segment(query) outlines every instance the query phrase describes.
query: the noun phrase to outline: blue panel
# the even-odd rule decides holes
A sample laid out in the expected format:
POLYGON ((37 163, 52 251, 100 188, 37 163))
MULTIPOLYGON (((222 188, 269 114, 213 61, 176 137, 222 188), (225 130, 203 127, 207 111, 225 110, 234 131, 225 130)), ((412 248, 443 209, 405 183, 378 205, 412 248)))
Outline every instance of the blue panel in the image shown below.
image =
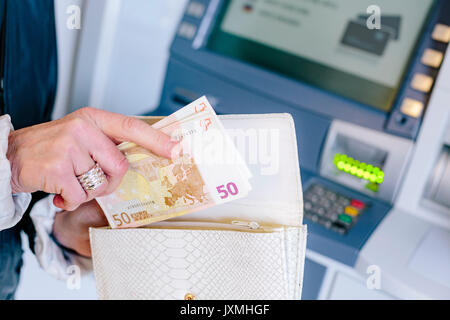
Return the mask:
POLYGON ((153 115, 168 115, 194 99, 204 94, 214 97, 210 99, 217 114, 268 113, 275 113, 286 112, 292 114, 295 120, 301 167, 317 173, 321 148, 331 122, 329 119, 317 115, 306 110, 298 109, 261 95, 251 92, 243 88, 219 78, 212 74, 203 72, 191 65, 184 64, 172 57, 167 71, 170 76, 166 80, 160 108, 154 111, 153 115))
POLYGON ((307 258, 305 260, 304 275, 302 295, 302 300, 317 300, 319 293, 323 280, 327 268, 307 258))

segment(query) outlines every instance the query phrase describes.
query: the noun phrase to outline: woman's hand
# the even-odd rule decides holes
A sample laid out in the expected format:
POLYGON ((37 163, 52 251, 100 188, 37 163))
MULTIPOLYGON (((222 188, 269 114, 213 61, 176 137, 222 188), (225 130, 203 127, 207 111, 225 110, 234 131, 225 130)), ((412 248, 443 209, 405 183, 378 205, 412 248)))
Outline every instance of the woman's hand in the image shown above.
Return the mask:
POLYGON ((44 191, 48 193, 56 194, 54 201, 55 206, 68 211, 73 211, 82 203, 89 201, 95 197, 109 194, 117 188, 128 168, 128 163, 125 157, 117 148, 116 144, 125 141, 133 142, 146 148, 161 156, 169 158, 177 143, 168 136, 150 126, 138 119, 92 108, 83 108, 61 119, 11 132, 8 145, 7 157, 11 165, 11 185, 13 193, 44 191), (107 179, 96 191, 85 191, 76 177, 85 173, 94 167, 97 162, 106 175, 107 179))
POLYGON ((57 241, 65 247, 73 250, 82 256, 91 257, 91 252, 89 236, 89 227, 103 227, 108 225, 108 222, 101 209, 95 200, 80 205, 75 211, 71 212, 64 211, 56 214, 53 229, 53 234, 57 241))

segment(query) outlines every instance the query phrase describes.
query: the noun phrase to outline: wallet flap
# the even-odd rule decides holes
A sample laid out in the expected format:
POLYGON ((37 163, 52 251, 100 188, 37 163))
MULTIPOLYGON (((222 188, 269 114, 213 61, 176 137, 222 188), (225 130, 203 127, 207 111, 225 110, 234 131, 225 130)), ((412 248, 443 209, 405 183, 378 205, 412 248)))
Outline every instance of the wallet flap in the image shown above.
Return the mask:
MULTIPOLYGON (((222 220, 238 218, 244 220, 283 225, 298 226, 302 225, 303 211, 303 203, 295 128, 291 114, 257 114, 253 115, 224 115, 218 116, 247 164, 252 174, 250 181, 252 189, 249 193, 248 197, 201 211, 189 214, 189 220, 222 220)), ((186 220, 186 216, 179 218, 186 220)))
MULTIPOLYGON (((276 114, 219 115, 219 118, 247 164, 252 174, 250 181, 252 189, 249 193, 248 197, 197 212, 190 213, 188 217, 174 218, 184 220, 216 220, 220 221, 234 219, 238 219, 263 223, 296 226, 301 226, 303 217, 303 200, 297 146, 297 142, 294 122, 291 115, 286 113, 276 114)), ((138 117, 152 125, 163 117, 138 117)))

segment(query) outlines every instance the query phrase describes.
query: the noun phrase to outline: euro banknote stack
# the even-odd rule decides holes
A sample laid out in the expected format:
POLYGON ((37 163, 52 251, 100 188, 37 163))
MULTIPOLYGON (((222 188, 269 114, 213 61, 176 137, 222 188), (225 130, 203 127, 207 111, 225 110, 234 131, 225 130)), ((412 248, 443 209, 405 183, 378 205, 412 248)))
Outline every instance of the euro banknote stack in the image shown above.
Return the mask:
POLYGON ((153 124, 154 128, 158 129, 180 142, 183 151, 169 159, 160 157, 138 145, 128 142, 122 143, 118 147, 126 157, 129 163, 129 168, 119 187, 110 195, 102 197, 96 199, 108 220, 109 224, 112 228, 127 228, 144 226, 156 222, 179 216, 245 197, 251 189, 249 181, 251 174, 246 164, 206 98, 202 97, 171 115, 153 124))

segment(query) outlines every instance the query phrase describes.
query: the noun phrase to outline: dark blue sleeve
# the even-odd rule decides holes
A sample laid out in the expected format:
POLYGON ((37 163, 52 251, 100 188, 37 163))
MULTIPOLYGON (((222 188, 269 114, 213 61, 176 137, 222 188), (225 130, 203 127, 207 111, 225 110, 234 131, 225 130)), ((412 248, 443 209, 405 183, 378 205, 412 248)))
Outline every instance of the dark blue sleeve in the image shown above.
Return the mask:
POLYGON ((0 0, 6 13, 5 28, 4 84, 4 113, 9 114, 16 129, 21 128, 50 120, 56 93, 57 79, 57 49, 54 6, 53 0, 0 0))
MULTIPOLYGON (((57 79, 57 49, 54 6, 53 0, 0 0, 0 25, 5 27, 3 70, 4 81, 2 100, 2 107, 1 113, 10 114, 15 130, 50 120, 56 93, 57 79)), ((35 233, 34 227, 29 216, 29 212, 35 202, 44 197, 45 193, 34 193, 32 202, 20 223, 9 232, 15 234, 22 230, 28 234, 31 249, 33 250, 35 233)), ((15 248, 20 256, 21 249, 19 236, 17 241, 8 245, 15 248)), ((0 270, 0 287, 2 283, 2 275, 9 274, 7 270, 0 270)), ((19 271, 14 269, 8 271, 14 273, 19 271)))

